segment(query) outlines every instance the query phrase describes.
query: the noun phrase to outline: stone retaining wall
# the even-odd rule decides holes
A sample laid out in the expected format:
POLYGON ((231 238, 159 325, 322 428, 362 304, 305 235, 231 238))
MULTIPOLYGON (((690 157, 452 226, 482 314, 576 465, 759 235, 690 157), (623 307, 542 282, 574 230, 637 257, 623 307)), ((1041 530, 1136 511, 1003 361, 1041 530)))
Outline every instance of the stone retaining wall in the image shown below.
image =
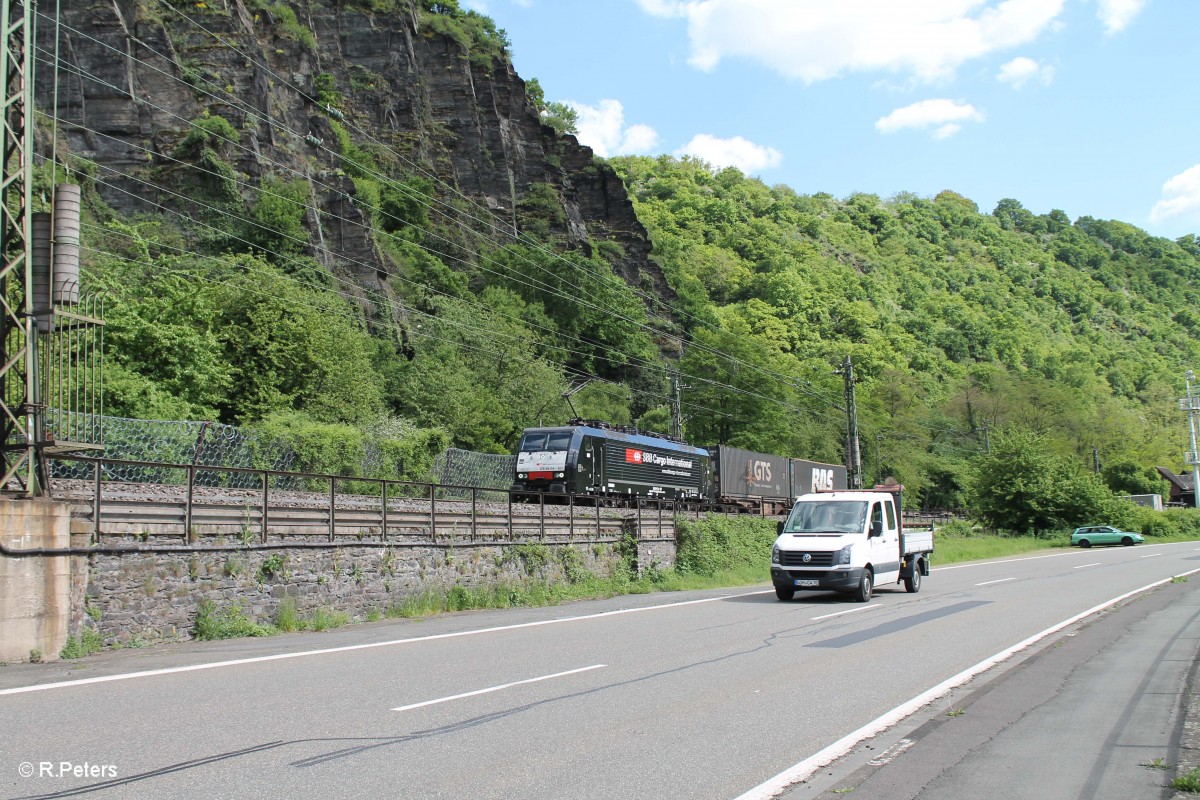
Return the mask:
MULTIPOLYGON (((89 555, 86 599, 82 624, 99 632, 106 646, 136 646, 192 636, 197 610, 205 600, 221 608, 237 607, 255 622, 274 623, 286 597, 299 617, 310 617, 317 611, 341 612, 358 621, 381 616, 390 609, 427 592, 443 593, 456 586, 470 589, 540 580, 564 583, 586 571, 607 578, 624 565, 619 542, 592 543, 470 544, 451 547, 373 547, 349 545, 336 548, 234 549, 225 552, 105 554, 89 555)), ((666 569, 674 564, 674 542, 645 542, 639 547, 637 567, 666 569)))
POLYGON ((532 580, 561 584, 589 573, 605 578, 631 566, 640 572, 674 567, 676 548, 673 538, 645 539, 630 547, 638 523, 628 519, 625 537, 590 540, 545 540, 392 544, 347 542, 334 546, 314 541, 291 541, 267 548, 257 542, 183 545, 176 542, 167 551, 139 536, 105 537, 101 549, 91 548, 86 520, 71 520, 69 507, 61 502, 0 501, 0 541, 11 554, 0 557, 0 661, 55 660, 70 636, 82 642, 84 631, 97 632, 106 646, 135 646, 192 637, 198 611, 207 600, 219 609, 235 608, 257 623, 274 623, 285 600, 302 619, 321 611, 341 613, 357 620, 376 618, 424 593, 442 594, 456 587, 470 589, 522 584, 532 580))

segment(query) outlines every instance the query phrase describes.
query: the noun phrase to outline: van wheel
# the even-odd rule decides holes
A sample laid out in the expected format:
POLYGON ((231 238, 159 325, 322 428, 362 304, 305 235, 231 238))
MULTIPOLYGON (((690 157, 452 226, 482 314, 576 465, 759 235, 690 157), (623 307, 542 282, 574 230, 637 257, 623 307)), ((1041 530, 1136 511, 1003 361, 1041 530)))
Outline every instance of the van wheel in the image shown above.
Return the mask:
POLYGON ((857 602, 866 603, 871 599, 873 588, 873 572, 868 568, 863 570, 858 587, 854 593, 854 597, 857 602))
POLYGON ((905 588, 908 593, 916 593, 920 590, 921 584, 921 567, 920 562, 913 564, 912 575, 904 579, 905 588))
POLYGON ((794 587, 787 587, 776 585, 775 590, 777 597, 781 601, 791 601, 794 597, 794 587))

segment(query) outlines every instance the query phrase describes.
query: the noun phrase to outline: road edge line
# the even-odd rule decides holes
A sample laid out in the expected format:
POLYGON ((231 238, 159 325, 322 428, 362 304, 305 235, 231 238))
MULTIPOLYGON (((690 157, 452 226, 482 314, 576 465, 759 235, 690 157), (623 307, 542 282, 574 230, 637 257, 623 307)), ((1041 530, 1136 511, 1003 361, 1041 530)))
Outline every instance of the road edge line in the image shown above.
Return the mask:
POLYGON ((781 795, 790 788, 848 753, 857 744, 890 728, 923 707, 947 694, 975 677, 1041 640, 1087 617, 1109 608, 1129 598, 1169 583, 1178 578, 1200 573, 1199 568, 1154 582, 1111 599, 1073 616, 1025 639, 938 684, 914 698, 896 707, 759 785, 738 796, 733 800, 770 800, 781 795))

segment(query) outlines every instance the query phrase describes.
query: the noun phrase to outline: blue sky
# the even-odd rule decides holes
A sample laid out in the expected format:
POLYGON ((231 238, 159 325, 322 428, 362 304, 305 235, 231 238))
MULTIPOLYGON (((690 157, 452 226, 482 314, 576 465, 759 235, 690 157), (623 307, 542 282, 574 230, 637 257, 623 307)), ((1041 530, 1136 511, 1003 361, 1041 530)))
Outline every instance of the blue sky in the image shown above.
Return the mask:
POLYGON ((885 198, 906 190, 928 198, 947 188, 973 199, 985 213, 1010 196, 1038 215, 1060 208, 1073 220, 1081 216, 1123 220, 1167 238, 1200 232, 1200 48, 1200 3, 1193 0, 462 0, 461 5, 489 14, 509 35, 515 68, 524 79, 539 78, 548 100, 568 101, 581 113, 580 140, 605 156, 624 154, 693 154, 717 166, 733 165, 769 184, 783 183, 804 194, 870 192, 885 198))

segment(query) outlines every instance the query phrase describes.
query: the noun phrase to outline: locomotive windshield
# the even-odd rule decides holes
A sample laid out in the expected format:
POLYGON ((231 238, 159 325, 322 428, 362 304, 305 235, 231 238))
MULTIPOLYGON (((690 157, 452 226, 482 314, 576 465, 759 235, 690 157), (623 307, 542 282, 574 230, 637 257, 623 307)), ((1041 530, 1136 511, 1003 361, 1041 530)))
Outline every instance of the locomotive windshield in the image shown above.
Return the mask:
POLYGON ((523 436, 520 448, 521 452, 556 451, 568 450, 572 435, 572 431, 558 431, 556 432, 533 432, 527 433, 523 436))
POLYGON ((784 532, 793 533, 861 533, 864 529, 868 503, 861 501, 820 501, 799 503, 795 506, 784 528, 784 532))

